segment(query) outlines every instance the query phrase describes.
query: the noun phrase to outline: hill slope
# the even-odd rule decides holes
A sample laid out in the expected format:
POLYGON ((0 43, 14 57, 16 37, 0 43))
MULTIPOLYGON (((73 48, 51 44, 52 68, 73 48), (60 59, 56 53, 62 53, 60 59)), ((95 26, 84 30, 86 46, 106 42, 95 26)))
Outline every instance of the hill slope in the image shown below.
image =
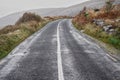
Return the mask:
MULTIPOLYGON (((27 12, 34 12, 42 16, 42 17, 47 16, 57 16, 61 15, 74 16, 80 12, 83 8, 85 6, 95 8, 99 8, 103 6, 106 0, 92 0, 76 5, 66 8, 54 8, 42 9, 30 10, 27 12)), ((7 25, 12 24, 14 24, 23 14, 24 13, 26 12, 24 10, 23 12, 15 13, 7 16, 0 19, 0 28, 2 28, 7 25)), ((120 3, 120 0, 116 0, 116 3, 120 3)))

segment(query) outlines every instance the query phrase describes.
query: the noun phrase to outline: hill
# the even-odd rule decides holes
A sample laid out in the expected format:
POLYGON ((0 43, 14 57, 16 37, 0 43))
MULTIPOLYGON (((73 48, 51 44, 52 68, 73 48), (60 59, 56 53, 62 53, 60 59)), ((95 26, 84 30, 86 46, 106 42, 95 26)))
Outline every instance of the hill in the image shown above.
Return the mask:
POLYGON ((22 17, 18 19, 18 20, 15 25, 10 25, 6 26, 2 29, 0 31, 0 59, 2 59, 4 57, 19 44, 31 35, 42 28, 46 24, 50 21, 49 20, 45 20, 39 16, 33 13, 24 13, 22 17))
MULTIPOLYGON (((109 1, 105 3, 107 4, 106 5, 99 9, 93 9, 86 7, 84 7, 82 11, 73 18, 73 22, 76 28, 80 30, 80 31, 89 35, 105 43, 110 47, 112 46, 113 47, 119 50, 120 50, 120 4, 113 4, 111 0, 111 2, 109 1)), ((111 51, 115 52, 115 50, 113 50, 111 51)), ((108 49, 110 50, 112 49, 108 49)))
MULTIPOLYGON (((98 8, 102 7, 105 3, 106 0, 92 0, 79 4, 75 5, 65 8, 54 8, 42 9, 38 9, 26 11, 16 13, 12 14, 11 14, 0 19, 0 28, 2 28, 7 25, 12 24, 13 24, 26 12, 32 12, 33 14, 33 12, 37 14, 43 16, 41 17, 48 16, 58 16, 62 15, 63 17, 63 15, 70 16, 74 16, 78 14, 83 8, 84 6, 94 8, 98 8)), ((116 0, 115 4, 116 4, 120 3, 120 0, 116 0)))

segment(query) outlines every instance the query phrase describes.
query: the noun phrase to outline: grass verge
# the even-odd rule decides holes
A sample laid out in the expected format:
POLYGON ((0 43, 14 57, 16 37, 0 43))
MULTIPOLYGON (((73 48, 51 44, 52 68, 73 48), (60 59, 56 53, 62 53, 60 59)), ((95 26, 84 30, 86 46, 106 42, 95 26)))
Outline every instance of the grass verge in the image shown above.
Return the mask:
POLYGON ((32 21, 31 21, 19 24, 20 25, 8 26, 6 27, 1 30, 0 31, 0 59, 4 58, 6 56, 18 45, 28 37, 34 33, 39 30, 49 22, 50 21, 45 21, 45 20, 40 22, 32 21))
POLYGON ((77 24, 73 22, 73 23, 75 27, 76 28, 86 34, 98 40, 97 42, 104 48, 108 51, 113 54, 119 54, 120 52, 120 39, 114 35, 109 35, 105 32, 99 27, 92 23, 88 23, 80 26, 81 25, 77 25, 77 24))

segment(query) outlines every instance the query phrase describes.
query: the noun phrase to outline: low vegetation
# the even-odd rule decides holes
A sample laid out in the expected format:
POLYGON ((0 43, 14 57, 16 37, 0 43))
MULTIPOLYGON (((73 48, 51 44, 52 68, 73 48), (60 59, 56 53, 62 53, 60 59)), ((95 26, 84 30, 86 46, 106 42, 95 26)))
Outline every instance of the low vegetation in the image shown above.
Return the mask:
POLYGON ((53 17, 49 16, 47 16, 43 18, 46 18, 44 19, 52 20, 65 19, 70 19, 74 17, 69 16, 51 16, 53 17))
POLYGON ((120 50, 120 4, 114 5, 113 4, 114 1, 113 0, 109 0, 105 3, 107 4, 102 8, 98 9, 92 9, 84 7, 84 8, 78 15, 73 18, 73 23, 77 29, 81 30, 81 32, 83 32, 103 42, 111 46, 112 47, 117 48, 115 49, 120 50))
POLYGON ((9 25, 4 28, 1 30, 0 31, 0 59, 1 59, 7 55, 8 55, 9 51, 10 53, 13 48, 14 48, 24 40, 35 32, 42 28, 48 21, 49 20, 44 20, 39 16, 35 14, 31 13, 25 13, 16 23, 15 25, 9 25))

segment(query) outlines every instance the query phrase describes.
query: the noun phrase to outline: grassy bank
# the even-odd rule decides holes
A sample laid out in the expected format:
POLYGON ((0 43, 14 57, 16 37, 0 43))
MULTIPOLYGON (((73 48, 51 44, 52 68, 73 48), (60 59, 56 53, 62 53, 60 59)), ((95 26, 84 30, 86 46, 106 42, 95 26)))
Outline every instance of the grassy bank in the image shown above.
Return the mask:
MULTIPOLYGON (((23 18, 24 16, 18 20, 17 24, 15 25, 11 25, 7 26, 1 30, 0 31, 0 59, 4 58, 4 57, 10 53, 11 51, 12 50, 23 41, 28 37, 34 33, 39 30, 49 22, 50 21, 43 20, 39 20, 38 14, 37 17, 37 21, 34 19, 35 20, 30 20, 33 19, 33 17, 30 19, 25 20, 27 21, 23 20, 27 18, 23 18)), ((32 14, 27 17, 31 18, 29 16, 33 15, 37 16, 34 14, 32 14)))
POLYGON ((118 36, 114 35, 113 34, 109 35, 105 32, 98 26, 94 25, 96 24, 91 23, 87 23, 83 25, 81 25, 81 26, 76 24, 76 23, 73 22, 73 23, 75 27, 76 28, 86 34, 89 35, 94 38, 104 43, 106 46, 105 48, 109 48, 106 50, 110 49, 112 50, 108 50, 112 53, 116 53, 116 49, 118 54, 119 51, 120 53, 120 38, 118 36))
POLYGON ((119 9, 120 5, 120 4, 115 5, 109 0, 108 1, 108 2, 107 1, 104 7, 103 5, 103 7, 99 9, 95 9, 84 7, 82 11, 77 15, 73 18, 73 23, 76 28, 86 34, 91 36, 96 39, 104 43, 108 46, 111 47, 110 49, 114 48, 112 52, 116 51, 115 50, 115 49, 119 51, 120 51, 120 11, 119 13, 120 7, 119 9), (109 1, 110 4, 108 4, 109 1))

